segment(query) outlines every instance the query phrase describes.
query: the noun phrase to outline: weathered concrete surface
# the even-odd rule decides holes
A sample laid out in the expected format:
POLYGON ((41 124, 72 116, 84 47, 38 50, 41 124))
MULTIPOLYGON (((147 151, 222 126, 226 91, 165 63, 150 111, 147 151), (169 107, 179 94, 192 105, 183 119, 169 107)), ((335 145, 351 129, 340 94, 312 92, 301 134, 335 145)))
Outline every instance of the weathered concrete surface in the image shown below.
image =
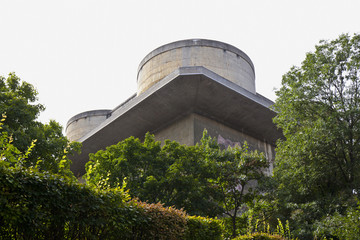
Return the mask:
POLYGON ((169 123, 165 124, 159 129, 157 129, 152 132, 155 136, 155 140, 164 142, 163 141, 168 139, 179 142, 181 144, 189 145, 190 146, 195 144, 196 143, 194 139, 194 114, 190 114, 180 119, 174 119, 174 121, 170 121, 169 123))
MULTIPOLYGON (((171 127, 171 123, 184 118, 193 113, 209 119, 249 136, 274 146, 277 139, 282 137, 281 133, 271 121, 275 114, 269 107, 274 103, 259 95, 252 93, 232 82, 203 67, 184 67, 176 70, 152 86, 142 94, 130 100, 125 104, 111 112, 111 116, 94 129, 79 140, 83 143, 82 154, 72 157, 73 163, 71 169, 77 174, 83 175, 85 163, 88 159, 88 155, 131 136, 142 138, 146 132, 154 132, 171 127)), ((173 128, 181 129, 174 124, 173 128)))
POLYGON ((255 94, 255 74, 253 64, 248 56, 240 50, 228 44, 211 40, 195 39, 190 40, 185 40, 172 43, 160 47, 147 55, 141 63, 138 70, 138 95, 145 91, 154 84, 161 80, 172 72, 180 67, 185 67, 202 66, 255 94))
POLYGON ((110 110, 92 110, 94 111, 89 111, 78 114, 71 118, 68 122, 65 130, 67 138, 71 141, 77 141, 103 122, 108 116, 108 114, 112 111, 110 110))

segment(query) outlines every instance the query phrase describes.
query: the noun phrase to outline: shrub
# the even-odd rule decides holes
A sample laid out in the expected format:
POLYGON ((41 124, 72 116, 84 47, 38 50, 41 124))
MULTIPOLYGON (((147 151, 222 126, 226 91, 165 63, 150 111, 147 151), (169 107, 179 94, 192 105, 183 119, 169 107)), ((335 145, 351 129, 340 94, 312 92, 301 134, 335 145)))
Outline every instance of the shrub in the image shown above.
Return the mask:
POLYGON ((185 231, 186 223, 186 215, 184 211, 180 210, 170 207, 165 207, 160 203, 153 204, 149 204, 142 202, 138 202, 137 206, 141 207, 146 215, 149 219, 148 223, 142 227, 142 239, 160 239, 158 240, 166 239, 171 240, 182 239, 184 235, 185 231))
POLYGON ((223 230, 220 223, 220 220, 209 218, 202 217, 198 216, 189 216, 187 219, 187 226, 185 235, 185 239, 188 240, 206 240, 210 239, 215 240, 222 239, 222 236, 223 230))
MULTIPOLYGON (((50 174, 37 172, 32 169, 9 169, 0 167, 0 236, 4 239, 61 239, 65 238, 72 239, 82 239, 86 238, 91 239, 101 237, 110 239, 115 230, 119 231, 125 236, 131 235, 132 231, 131 224, 140 224, 148 219, 141 214, 141 209, 137 209, 130 205, 124 202, 124 197, 119 190, 97 191, 79 183, 70 181, 50 174)), ((117 232, 116 237, 121 237, 117 232)))

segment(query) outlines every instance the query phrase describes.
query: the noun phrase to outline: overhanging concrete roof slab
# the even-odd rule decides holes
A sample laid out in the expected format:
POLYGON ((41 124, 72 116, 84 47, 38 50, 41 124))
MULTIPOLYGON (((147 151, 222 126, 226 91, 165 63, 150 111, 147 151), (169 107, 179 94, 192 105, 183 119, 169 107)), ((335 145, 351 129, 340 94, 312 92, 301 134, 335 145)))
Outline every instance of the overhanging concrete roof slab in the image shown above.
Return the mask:
POLYGON ((269 107, 274 103, 260 95, 256 95, 225 79, 203 67, 185 67, 178 69, 140 95, 132 99, 122 106, 113 110, 110 117, 92 131, 79 140, 83 144, 82 153, 71 157, 73 163, 71 167, 72 171, 81 175, 85 173, 84 165, 88 160, 88 154, 96 152, 101 149, 105 149, 107 146, 115 144, 128 137, 133 136, 142 138, 147 131, 151 132, 160 129, 168 123, 192 113, 196 113, 215 120, 237 130, 261 140, 264 140, 274 145, 276 140, 282 136, 281 133, 271 121, 275 114, 269 107))

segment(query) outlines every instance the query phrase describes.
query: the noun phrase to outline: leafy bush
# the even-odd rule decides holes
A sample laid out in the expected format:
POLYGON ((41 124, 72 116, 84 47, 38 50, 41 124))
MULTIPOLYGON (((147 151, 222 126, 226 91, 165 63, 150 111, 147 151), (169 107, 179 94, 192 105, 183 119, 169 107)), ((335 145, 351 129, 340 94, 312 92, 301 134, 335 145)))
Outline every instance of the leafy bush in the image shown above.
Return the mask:
POLYGON ((48 239, 52 238, 59 239, 67 238, 72 239, 80 239, 89 238, 108 237, 114 234, 114 230, 118 230, 125 235, 131 235, 131 229, 129 225, 140 224, 148 219, 141 215, 141 209, 135 209, 130 205, 124 202, 125 197, 118 190, 104 191, 98 192, 75 182, 70 182, 62 178, 49 174, 37 172, 31 169, 12 169, 0 168, 0 235, 5 239, 48 239))
POLYGON ((170 239, 168 240, 182 239, 185 231, 186 223, 186 215, 184 211, 180 210, 170 207, 164 207, 163 204, 158 203, 154 204, 150 204, 139 202, 138 206, 143 209, 146 215, 150 219, 145 227, 142 237, 145 239, 170 239))
POLYGON ((209 218, 202 217, 198 216, 189 216, 187 219, 187 226, 185 235, 185 239, 188 240, 206 240, 211 239, 215 240, 222 239, 222 234, 223 230, 220 223, 220 220, 209 218))

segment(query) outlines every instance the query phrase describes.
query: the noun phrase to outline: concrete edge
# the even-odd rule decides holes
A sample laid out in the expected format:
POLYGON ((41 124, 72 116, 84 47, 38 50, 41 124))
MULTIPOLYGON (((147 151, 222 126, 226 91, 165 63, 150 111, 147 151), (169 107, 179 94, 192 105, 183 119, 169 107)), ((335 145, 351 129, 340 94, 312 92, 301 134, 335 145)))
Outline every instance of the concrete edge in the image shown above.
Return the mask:
POLYGON ((112 111, 113 110, 105 109, 102 109, 98 110, 93 110, 82 112, 78 114, 77 114, 69 119, 66 125, 65 132, 69 125, 78 120, 82 118, 84 118, 94 116, 102 116, 110 114, 112 111))

